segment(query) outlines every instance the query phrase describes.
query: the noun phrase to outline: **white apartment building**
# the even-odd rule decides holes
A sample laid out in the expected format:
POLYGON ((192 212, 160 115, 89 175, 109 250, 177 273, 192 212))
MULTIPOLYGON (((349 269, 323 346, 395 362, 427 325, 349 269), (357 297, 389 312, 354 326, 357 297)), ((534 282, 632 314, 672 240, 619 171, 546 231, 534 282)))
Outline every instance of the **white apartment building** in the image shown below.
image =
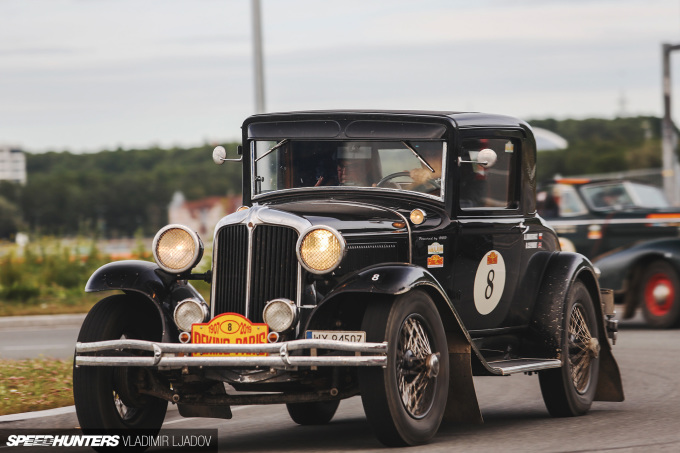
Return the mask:
POLYGON ((0 145, 0 180, 5 180, 25 184, 27 179, 26 166, 26 159, 23 151, 15 147, 3 145, 0 145))

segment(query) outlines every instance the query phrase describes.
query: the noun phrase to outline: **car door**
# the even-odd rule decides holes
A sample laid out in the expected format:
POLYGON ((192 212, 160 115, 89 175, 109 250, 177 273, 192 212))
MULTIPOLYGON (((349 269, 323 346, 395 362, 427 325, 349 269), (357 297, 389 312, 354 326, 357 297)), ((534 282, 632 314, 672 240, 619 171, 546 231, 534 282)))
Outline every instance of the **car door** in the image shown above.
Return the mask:
POLYGON ((520 202, 521 136, 507 132, 504 136, 499 134, 473 137, 463 139, 459 151, 457 231, 454 249, 453 292, 455 305, 467 328, 472 331, 511 328, 522 324, 521 312, 528 312, 528 307, 521 308, 530 301, 514 301, 520 279, 531 255, 542 248, 542 233, 525 221, 520 202), (480 164, 479 153, 485 149, 492 149, 498 158, 493 166, 480 164))

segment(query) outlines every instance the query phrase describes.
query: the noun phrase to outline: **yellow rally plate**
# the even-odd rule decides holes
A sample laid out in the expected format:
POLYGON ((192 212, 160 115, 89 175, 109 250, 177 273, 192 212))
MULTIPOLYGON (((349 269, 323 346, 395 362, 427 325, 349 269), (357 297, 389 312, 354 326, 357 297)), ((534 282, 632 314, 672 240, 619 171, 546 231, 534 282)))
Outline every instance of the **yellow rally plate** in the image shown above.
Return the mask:
MULTIPOLYGON (((239 314, 233 313, 224 313, 217 316, 207 323, 193 325, 191 334, 192 344, 261 344, 267 342, 268 328, 267 324, 252 323, 251 321, 239 314)), ((241 356, 268 355, 265 353, 257 354, 251 353, 193 353, 193 356, 241 356)))

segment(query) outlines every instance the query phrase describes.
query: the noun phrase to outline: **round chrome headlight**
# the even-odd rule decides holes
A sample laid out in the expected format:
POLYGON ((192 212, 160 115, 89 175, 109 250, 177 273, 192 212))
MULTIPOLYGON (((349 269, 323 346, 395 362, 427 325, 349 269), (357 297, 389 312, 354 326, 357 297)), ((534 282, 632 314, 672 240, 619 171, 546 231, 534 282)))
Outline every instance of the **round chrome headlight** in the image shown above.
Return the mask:
POLYGON ((182 225, 168 225, 160 230, 155 236, 152 247, 154 257, 158 265, 164 270, 170 273, 179 274, 186 272, 198 264, 203 254, 203 244, 197 234, 186 227, 182 225))
POLYGON ((269 326, 272 331, 279 332, 283 332, 291 328, 294 324, 297 318, 297 308, 292 300, 284 299, 275 299, 268 302, 263 311, 263 321, 269 326))
POLYGON ((316 274, 322 274, 330 272, 338 267, 344 255, 346 245, 343 237, 335 230, 326 226, 321 227, 313 227, 300 237, 297 244, 297 255, 303 267, 309 271, 316 274))
POLYGON ((180 331, 190 332, 193 324, 206 322, 205 321, 208 316, 208 310, 207 305, 195 299, 188 298, 183 300, 178 303, 174 311, 174 321, 180 331))

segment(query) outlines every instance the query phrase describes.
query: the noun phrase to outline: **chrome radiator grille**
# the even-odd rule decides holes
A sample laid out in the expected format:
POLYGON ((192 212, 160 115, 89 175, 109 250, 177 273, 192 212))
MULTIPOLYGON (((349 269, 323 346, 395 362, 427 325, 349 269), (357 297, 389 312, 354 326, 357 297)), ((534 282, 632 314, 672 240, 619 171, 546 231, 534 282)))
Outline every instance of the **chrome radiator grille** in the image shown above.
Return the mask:
POLYGON ((296 302, 298 282, 298 263, 295 251, 295 247, 298 237, 297 231, 288 227, 269 225, 257 225, 252 231, 251 240, 246 225, 227 225, 219 230, 217 237, 217 251, 215 260, 213 281, 214 287, 213 295, 214 315, 229 312, 242 314, 254 322, 262 322, 262 311, 266 302, 275 298, 287 298, 296 302), (251 253, 250 274, 248 270, 248 259, 251 253))

